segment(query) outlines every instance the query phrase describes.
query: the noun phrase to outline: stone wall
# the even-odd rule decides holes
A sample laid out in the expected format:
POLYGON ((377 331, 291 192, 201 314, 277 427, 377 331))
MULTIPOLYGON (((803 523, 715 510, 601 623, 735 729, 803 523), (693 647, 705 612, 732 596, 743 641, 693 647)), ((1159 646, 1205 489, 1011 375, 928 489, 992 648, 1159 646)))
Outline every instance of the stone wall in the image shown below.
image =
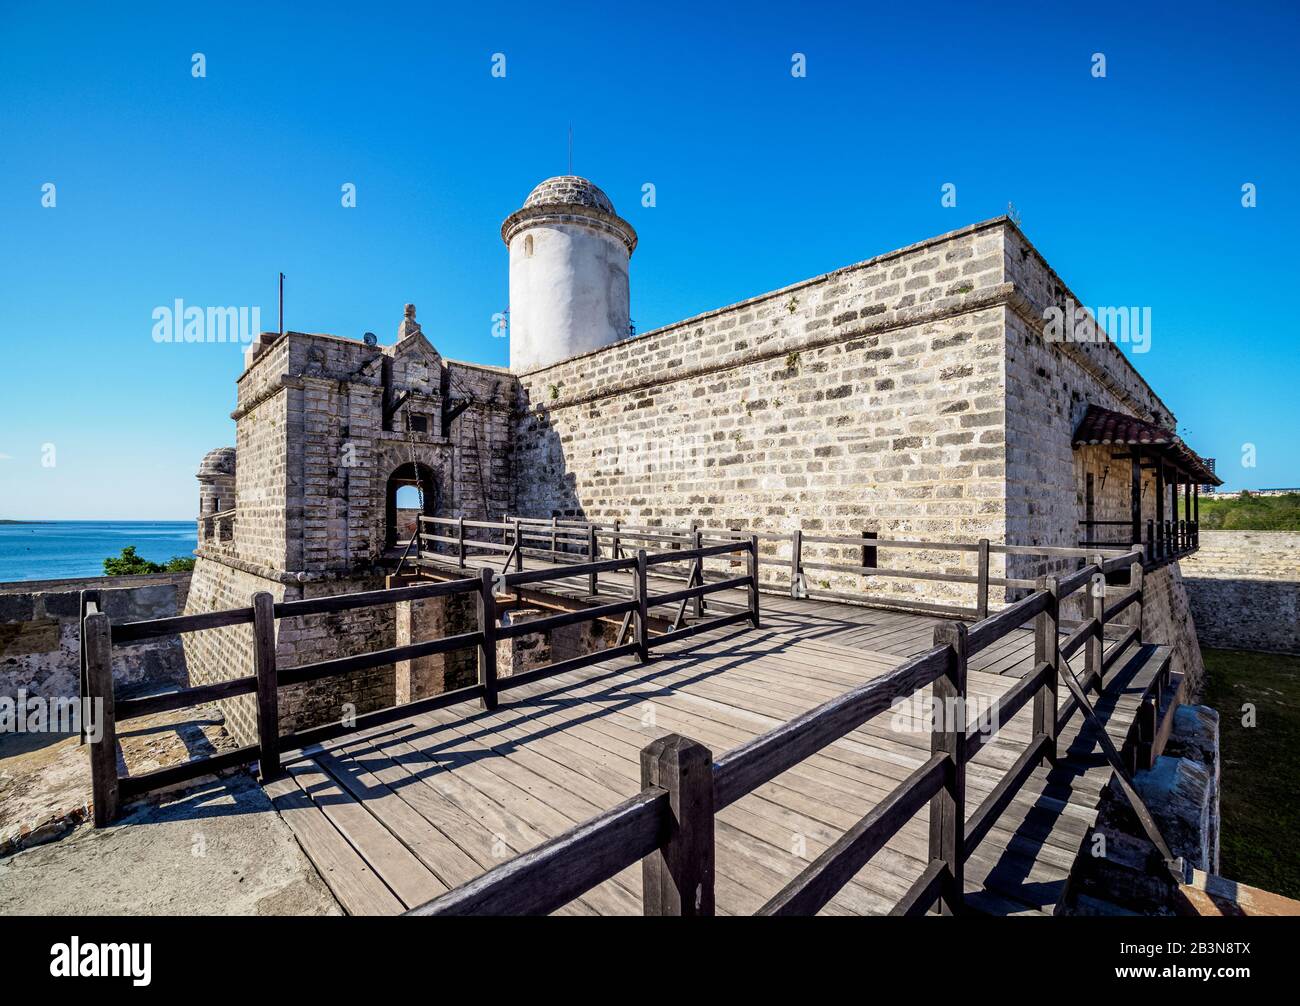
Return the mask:
MULTIPOLYGON (((1000 227, 974 227, 707 314, 523 376, 515 434, 516 510, 524 516, 618 519, 634 524, 704 524, 781 531, 800 525, 810 534, 857 534, 867 526, 889 535, 945 540, 1001 539, 1004 532, 1004 399, 1000 294, 1003 272, 1000 227)), ((919 568, 946 568, 952 553, 898 557, 900 563, 919 568)), ((836 548, 808 546, 805 559, 842 560, 836 548)))
MULTIPOLYGON (((395 613, 393 605, 277 620, 277 665, 283 668, 395 646, 395 613)), ((392 706, 396 696, 395 667, 391 665, 280 689, 280 730, 284 733, 338 720, 344 716, 392 706)), ((339 578, 319 582, 285 583, 290 578, 240 569, 210 558, 197 559, 186 614, 250 606, 253 593, 267 590, 278 601, 379 589, 384 584, 380 578, 339 578)), ((252 674, 252 628, 245 624, 185 634, 182 638, 194 684, 206 684, 252 674)), ((221 703, 229 730, 241 743, 254 743, 257 736, 255 695, 245 695, 221 703)))
MULTIPOLYGON (((701 521, 707 526, 854 535, 869 527, 885 537, 1074 547, 1080 541, 1087 473, 1093 472, 1099 495, 1098 519, 1127 516, 1129 471, 1105 450, 1073 451, 1070 435, 1090 402, 1172 425, 1172 415, 1114 344, 1047 343, 1041 333, 1044 309, 1074 296, 1013 224, 998 219, 943 236, 524 375, 515 432, 515 512, 656 525, 701 521)), ((815 586, 970 604, 970 591, 951 585, 831 575, 815 586)), ((889 551, 880 560, 903 568, 970 574, 974 568, 955 553, 889 551)), ((992 575, 1029 579, 1073 567, 1073 563, 993 556, 992 575)), ((806 561, 857 562, 855 549, 805 545, 806 561)))
POLYGON ((1170 563, 1147 573, 1144 580, 1144 596, 1142 637, 1144 641, 1167 644, 1173 647, 1171 667, 1174 672, 1185 674, 1189 703, 1198 700, 1204 683, 1205 672, 1197 636, 1197 624, 1189 599, 1185 579, 1179 563, 1170 563))
POLYGON ((1201 531, 1199 552, 1182 562, 1186 583, 1201 643, 1212 647, 1300 653, 1300 532, 1244 531, 1201 531))
MULTIPOLYGON (((1043 335, 1044 313, 1053 306, 1064 309, 1068 300, 1082 304, 1017 228, 1003 229, 1007 277, 1016 289, 1006 308, 1006 348, 1007 472, 1006 477, 1007 542, 1025 545, 1076 545, 1085 537, 1079 521, 1085 517, 1087 475, 1092 473, 1097 497, 1095 519, 1129 519, 1131 463, 1112 459, 1111 454, 1123 452, 1108 446, 1074 449, 1071 436, 1090 404, 1129 414, 1172 428, 1176 422, 1171 412, 1134 369, 1120 349, 1110 342, 1048 342, 1043 335)), ((1018 557, 1011 562, 1012 577, 1029 578, 1073 568, 1032 557, 1018 557)), ((1097 530, 1113 541, 1128 537, 1128 530, 1116 527, 1097 530)), ((1143 498, 1143 505, 1154 517, 1153 489, 1143 498)))
MULTIPOLYGON (((15 698, 20 688, 30 697, 71 697, 79 695, 80 640, 79 598, 80 590, 100 590, 102 609, 116 622, 178 615, 184 608, 192 577, 187 573, 124 577, 99 577, 62 580, 9 582, 0 587, 0 696, 15 698)), ((173 637, 115 647, 113 664, 115 691, 126 694, 186 684, 188 679, 183 650, 173 637)))

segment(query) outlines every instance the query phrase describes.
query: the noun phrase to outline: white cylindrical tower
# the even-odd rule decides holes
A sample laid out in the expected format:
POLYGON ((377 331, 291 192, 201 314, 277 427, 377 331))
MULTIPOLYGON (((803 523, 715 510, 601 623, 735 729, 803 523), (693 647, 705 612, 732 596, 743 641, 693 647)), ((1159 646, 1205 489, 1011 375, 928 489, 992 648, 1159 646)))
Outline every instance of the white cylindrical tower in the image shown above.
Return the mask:
POLYGON ((519 374, 625 339, 630 333, 629 261, 638 239, 632 227, 618 216, 605 193, 585 178, 569 175, 546 179, 531 192, 522 208, 503 221, 502 236, 509 249, 509 310, 510 369, 519 374))

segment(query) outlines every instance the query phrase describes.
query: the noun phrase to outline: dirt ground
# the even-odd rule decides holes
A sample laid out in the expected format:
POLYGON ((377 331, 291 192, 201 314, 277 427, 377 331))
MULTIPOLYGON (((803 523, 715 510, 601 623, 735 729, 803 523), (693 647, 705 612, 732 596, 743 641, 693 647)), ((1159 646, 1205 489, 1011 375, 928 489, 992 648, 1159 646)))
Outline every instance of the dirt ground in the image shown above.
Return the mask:
MULTIPOLYGON (((89 754, 75 736, 57 739, 8 735, 0 739, 0 915, 166 914, 339 915, 338 905, 255 780, 244 772, 199 781, 196 785, 127 806, 112 827, 96 831, 90 823, 89 754)), ((138 772, 211 754, 232 745, 215 706, 132 720, 119 734, 119 773, 138 772)))

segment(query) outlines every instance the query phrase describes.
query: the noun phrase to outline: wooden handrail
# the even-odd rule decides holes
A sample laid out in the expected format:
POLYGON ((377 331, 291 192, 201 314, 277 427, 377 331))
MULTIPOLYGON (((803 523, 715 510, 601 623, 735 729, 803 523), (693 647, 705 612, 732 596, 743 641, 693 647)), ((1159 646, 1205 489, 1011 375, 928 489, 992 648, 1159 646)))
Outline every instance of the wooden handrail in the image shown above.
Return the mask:
MULTIPOLYGON (((477 577, 417 584, 349 594, 276 602, 268 592, 257 592, 250 607, 114 624, 98 610, 98 599, 89 593, 82 599, 83 696, 100 701, 108 710, 109 733, 90 744, 97 827, 108 824, 116 814, 119 797, 111 662, 113 645, 161 636, 252 623, 254 675, 121 702, 123 720, 253 693, 258 695, 258 744, 132 777, 122 791, 136 796, 155 788, 153 780, 186 780, 236 764, 259 762, 262 779, 269 780, 280 771, 280 753, 286 741, 303 743, 303 737, 328 737, 341 733, 331 725, 281 737, 279 732, 278 689, 454 650, 477 648, 480 682, 473 687, 396 708, 410 712, 478 698, 488 710, 495 707, 500 689, 497 678, 496 641, 620 615, 637 616, 638 644, 619 645, 571 659, 555 662, 511 678, 510 687, 634 652, 647 657, 650 649, 690 635, 747 620, 758 625, 757 541, 731 541, 655 557, 654 565, 740 552, 749 558, 746 576, 688 587, 686 595, 698 598, 727 589, 748 588, 750 601, 746 609, 653 637, 648 633, 648 607, 678 599, 682 591, 651 598, 646 571, 651 563, 643 550, 636 559, 609 559, 550 569, 507 573, 500 577, 507 588, 563 577, 624 569, 636 570, 640 584, 637 598, 588 607, 506 627, 497 626, 494 572, 482 568, 477 577), (275 622, 279 618, 301 617, 469 593, 477 594, 479 627, 476 631, 282 668, 276 659, 275 622)), ((518 557, 519 534, 506 560, 518 557)), ((365 714, 357 724, 378 722, 374 714, 365 714)), ((456 520, 457 528, 471 522, 456 520)))
MULTIPOLYGON (((692 914, 680 898, 662 898, 666 860, 674 862, 676 873, 694 878, 710 876, 702 857, 711 865, 712 848, 711 837, 712 815, 828 745, 908 695, 934 682, 935 702, 961 709, 960 717, 937 715, 931 757, 760 910, 760 914, 803 914, 819 910, 928 799, 931 803, 930 857, 926 867, 891 914, 923 914, 937 902, 945 913, 962 910, 962 867, 1038 766, 1056 757, 1057 709, 1056 681, 1069 670, 1058 644, 1060 599, 1088 584, 1100 572, 1097 564, 1059 580, 1045 576, 1033 594, 967 629, 957 622, 939 627, 937 647, 725 753, 712 764, 712 800, 705 810, 682 798, 668 817, 682 832, 662 836, 644 860, 647 914, 692 914), (965 668, 970 654, 999 640, 1031 618, 1036 620, 1035 668, 999 700, 999 721, 1010 718, 1033 697, 1034 727, 1030 743, 967 821, 964 809, 963 764, 997 732, 970 732, 964 720, 965 668)), ((510 913, 528 910, 547 876, 566 873, 563 862, 585 879, 584 853, 560 850, 575 843, 571 832, 542 846, 538 866, 521 856, 411 914, 450 914, 470 905, 476 911, 510 913), (523 892, 518 899, 509 894, 512 884, 523 892)), ((583 826, 582 842, 606 850, 613 845, 618 808, 583 826)), ((562 893, 574 898, 632 859, 604 860, 589 884, 570 882, 562 893)), ((1141 603, 1141 557, 1129 567, 1134 582, 1124 604, 1141 603)), ((645 606, 645 552, 638 553, 637 603, 645 606)), ((1090 618, 1077 633, 1081 641, 1099 630, 1105 619, 1090 618)), ((645 802, 657 797, 649 787, 633 800, 645 802)), ((564 903, 557 897, 543 901, 547 911, 564 903)), ((690 748, 692 741, 670 737, 673 746, 690 748)), ((707 903, 711 906, 712 886, 701 881, 707 903)), ((643 765, 654 756, 650 747, 643 754, 643 765)), ((757 556, 757 538, 752 538, 754 560, 757 556)), ((681 792, 690 784, 678 779, 681 792)))
MULTIPOLYGON (((706 532, 693 527, 688 537, 662 535, 682 549, 620 558, 621 539, 639 540, 635 531, 615 525, 613 558, 597 559, 601 530, 588 523, 582 536, 588 562, 497 575, 485 567, 473 578, 277 604, 261 593, 250 608, 111 626, 108 616, 90 610, 83 622, 88 696, 108 698, 108 742, 90 745, 97 825, 112 820, 120 793, 131 796, 220 767, 260 760, 265 779, 277 773, 286 743, 316 744, 346 729, 334 724, 280 737, 274 697, 281 686, 424 654, 471 646, 479 648, 480 682, 466 689, 360 716, 353 728, 364 729, 411 713, 476 699, 493 709, 498 692, 615 657, 640 655, 675 639, 746 620, 759 625, 759 547, 760 535, 735 532, 718 544, 704 544, 706 532), (195 700, 256 691, 259 697, 259 744, 121 781, 116 776, 110 649, 117 642, 248 622, 255 624, 256 676, 121 703, 126 717, 195 700), (478 595, 480 626, 475 632, 280 670, 275 666, 274 619, 468 592, 478 595), (555 663, 497 682, 496 640, 622 614, 637 627, 634 641, 555 663), (496 589, 578 576, 618 570, 633 572, 633 597, 502 628, 496 625, 496 589), (745 609, 683 627, 651 637, 648 609, 743 587, 750 597, 745 609), (689 563, 688 587, 653 595, 648 581, 651 567, 689 563), (746 574, 704 582, 705 559, 742 554, 746 574)), ((647 913, 712 915, 713 814, 849 733, 902 699, 932 684, 936 708, 931 757, 762 909, 763 914, 796 914, 820 908, 928 801, 931 825, 927 867, 894 909, 900 914, 962 911, 962 866, 1038 765, 1055 758, 1059 713, 1055 682, 1069 670, 1065 659, 1083 645, 1100 645, 1106 621, 1143 598, 1142 554, 1131 550, 1109 557, 1090 550, 1091 565, 1060 578, 1042 577, 1031 594, 970 626, 951 621, 937 626, 935 647, 714 759, 701 745, 676 735, 654 742, 642 752, 643 788, 637 796, 407 914, 548 913, 641 859, 647 913), (1033 739, 969 819, 965 809, 965 762, 997 732, 970 732, 965 715, 967 660, 1032 619, 1036 622, 1035 669, 999 699, 998 716, 1008 718, 1034 699, 1033 739), (1091 583, 1089 618, 1059 645, 1059 600, 1091 583), (1128 565, 1131 589, 1106 605, 1104 575, 1128 565)), ((530 522, 475 522, 456 519, 458 559, 479 543, 464 537, 465 526, 496 528, 515 536, 506 558, 520 564, 530 522)), ((975 545, 978 573, 958 580, 988 590, 988 556, 1000 548, 984 541, 975 545)), ((1083 689, 1069 676, 1074 705, 1092 714, 1085 692, 1110 662, 1100 656, 1083 689)), ((835 542, 864 550, 864 570, 869 549, 923 545, 858 537, 835 542)), ((801 544, 828 536, 805 536, 792 532, 791 580, 802 576, 801 544)), ((555 519, 545 527, 557 544, 565 535, 555 519)))

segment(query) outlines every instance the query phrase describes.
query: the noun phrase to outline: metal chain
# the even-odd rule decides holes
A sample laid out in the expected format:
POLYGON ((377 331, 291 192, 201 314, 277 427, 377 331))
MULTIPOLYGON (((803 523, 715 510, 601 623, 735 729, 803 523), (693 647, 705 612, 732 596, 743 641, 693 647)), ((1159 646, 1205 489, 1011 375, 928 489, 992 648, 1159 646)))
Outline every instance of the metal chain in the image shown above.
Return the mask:
POLYGON ((413 472, 418 498, 418 507, 421 515, 425 512, 425 498, 419 471, 415 447, 414 429, 411 421, 412 417, 410 404, 406 409, 409 456, 413 472))

